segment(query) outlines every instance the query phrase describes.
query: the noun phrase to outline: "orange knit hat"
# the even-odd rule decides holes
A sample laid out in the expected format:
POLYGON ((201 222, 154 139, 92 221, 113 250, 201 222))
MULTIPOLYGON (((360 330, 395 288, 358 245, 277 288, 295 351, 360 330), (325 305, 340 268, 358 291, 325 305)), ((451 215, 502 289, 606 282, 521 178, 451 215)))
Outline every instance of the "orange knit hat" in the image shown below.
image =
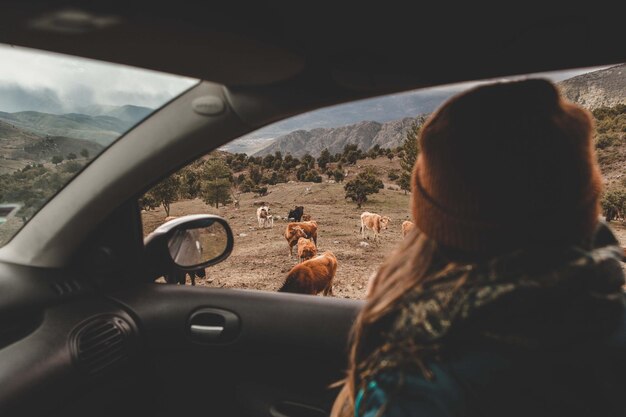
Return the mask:
POLYGON ((412 176, 413 215, 415 223, 422 232, 442 245, 470 253, 493 255, 538 244, 580 243, 591 237, 598 220, 602 181, 592 142, 593 120, 587 111, 562 99, 553 84, 545 80, 533 79, 478 87, 449 99, 423 126, 418 140, 420 151, 412 176))

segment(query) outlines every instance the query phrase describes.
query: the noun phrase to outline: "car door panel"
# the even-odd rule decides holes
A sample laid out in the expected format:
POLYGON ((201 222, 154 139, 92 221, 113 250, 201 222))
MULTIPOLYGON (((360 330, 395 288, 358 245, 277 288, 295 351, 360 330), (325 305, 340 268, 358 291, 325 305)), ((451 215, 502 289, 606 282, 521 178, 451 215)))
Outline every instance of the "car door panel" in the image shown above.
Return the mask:
POLYGON ((208 289, 195 287, 159 285, 151 284, 115 293, 111 296, 136 318, 143 337, 145 355, 150 358, 157 382, 162 392, 163 409, 178 413, 193 413, 203 409, 222 416, 247 415, 251 416, 310 415, 328 412, 336 392, 328 387, 341 378, 346 365, 347 340, 352 323, 363 303, 353 300, 241 290, 208 289), (195 311, 207 308, 225 310, 233 313, 240 319, 240 332, 233 341, 227 343, 194 341, 189 332, 189 319, 195 311))

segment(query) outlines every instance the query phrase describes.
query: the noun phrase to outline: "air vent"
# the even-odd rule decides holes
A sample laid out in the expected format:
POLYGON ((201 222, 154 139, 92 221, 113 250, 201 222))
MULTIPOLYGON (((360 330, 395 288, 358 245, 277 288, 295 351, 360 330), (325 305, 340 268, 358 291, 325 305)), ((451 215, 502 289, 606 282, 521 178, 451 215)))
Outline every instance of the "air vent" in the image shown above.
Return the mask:
POLYGON ((77 365, 84 372, 90 375, 96 375, 123 361, 130 355, 132 347, 132 328, 127 321, 118 316, 107 316, 94 319, 83 325, 75 331, 71 341, 72 354, 77 365))

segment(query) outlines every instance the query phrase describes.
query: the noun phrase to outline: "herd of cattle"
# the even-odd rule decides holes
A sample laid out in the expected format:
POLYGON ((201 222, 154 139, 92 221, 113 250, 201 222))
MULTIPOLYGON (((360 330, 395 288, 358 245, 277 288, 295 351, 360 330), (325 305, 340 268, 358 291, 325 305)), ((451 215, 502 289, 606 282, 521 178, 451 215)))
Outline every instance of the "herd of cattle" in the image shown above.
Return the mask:
MULTIPOLYGON (((279 292, 286 292, 317 295, 320 291, 324 295, 333 295, 333 282, 337 268, 337 258, 330 250, 318 255, 317 243, 318 233, 318 222, 311 219, 310 215, 304 214, 304 206, 297 206, 287 214, 288 223, 284 232, 284 236, 289 248, 289 257, 293 258, 293 248, 297 247, 297 257, 299 262, 291 268, 279 292)), ((360 217, 361 221, 360 231, 362 238, 366 239, 366 229, 372 230, 374 241, 379 239, 381 231, 387 229, 391 219, 387 216, 382 216, 378 214, 369 212, 363 212, 360 217)), ((270 207, 264 204, 257 209, 258 228, 274 227, 274 217, 270 212, 270 207)), ((414 222, 404 221, 402 225, 402 236, 406 236, 414 227, 414 222)))
MULTIPOLYGON (((285 292, 316 295, 320 293, 333 296, 333 282, 337 269, 337 258, 330 250, 318 255, 318 223, 305 213, 303 206, 297 206, 292 210, 290 210, 286 218, 288 222, 283 235, 287 242, 289 249, 289 258, 293 258, 294 247, 296 248, 298 263, 289 271, 283 284, 278 291, 285 292)), ((372 230, 374 242, 379 240, 381 231, 387 229, 390 222, 390 217, 368 212, 363 212, 360 217, 361 223, 359 232, 364 240, 366 236, 366 229, 372 230)), ((259 229, 274 228, 274 220, 281 217, 272 215, 268 205, 262 204, 256 211, 259 229)), ((187 274, 179 271, 173 271, 165 277, 166 282, 171 283, 185 284, 187 274)), ((195 285, 195 277, 206 277, 203 267, 201 270, 189 272, 191 284, 195 285)), ((405 237, 414 227, 413 222, 405 221, 402 224, 402 236, 405 237)), ((171 220, 175 217, 169 217, 165 220, 171 220)))

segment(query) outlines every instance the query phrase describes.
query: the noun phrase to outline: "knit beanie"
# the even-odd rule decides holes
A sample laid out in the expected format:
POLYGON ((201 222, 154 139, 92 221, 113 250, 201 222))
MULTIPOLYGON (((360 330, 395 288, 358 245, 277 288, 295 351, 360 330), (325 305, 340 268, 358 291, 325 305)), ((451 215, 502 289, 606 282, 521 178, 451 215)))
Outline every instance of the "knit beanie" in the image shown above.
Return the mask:
POLYGON ((602 181, 592 142, 593 120, 587 111, 563 99, 552 83, 541 78, 481 86, 453 97, 441 106, 423 125, 418 139, 419 153, 412 175, 412 210, 415 223, 423 233, 446 247, 473 254, 492 255, 537 245, 574 244, 590 240, 598 220, 602 181))

